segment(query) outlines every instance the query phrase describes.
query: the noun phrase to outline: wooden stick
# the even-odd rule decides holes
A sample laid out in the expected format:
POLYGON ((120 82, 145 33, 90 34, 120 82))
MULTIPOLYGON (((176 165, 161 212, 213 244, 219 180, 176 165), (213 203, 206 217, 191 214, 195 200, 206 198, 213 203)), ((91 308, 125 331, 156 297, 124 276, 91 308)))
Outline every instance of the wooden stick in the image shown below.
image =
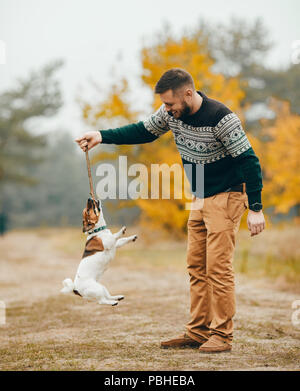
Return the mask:
POLYGON ((90 194, 93 200, 96 202, 96 200, 94 192, 93 183, 91 173, 90 162, 88 152, 88 146, 85 151, 86 157, 87 168, 88 172, 89 182, 90 190, 90 194))

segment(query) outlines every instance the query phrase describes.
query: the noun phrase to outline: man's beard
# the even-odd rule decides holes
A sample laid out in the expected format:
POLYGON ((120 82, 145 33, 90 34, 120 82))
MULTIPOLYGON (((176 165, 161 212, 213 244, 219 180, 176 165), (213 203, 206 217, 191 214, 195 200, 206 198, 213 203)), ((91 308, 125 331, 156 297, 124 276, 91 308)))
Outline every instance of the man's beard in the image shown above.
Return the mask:
POLYGON ((187 103, 185 101, 181 102, 183 103, 183 108, 180 113, 180 118, 185 117, 189 115, 190 115, 191 111, 191 107, 189 107, 187 103))
MULTIPOLYGON (((182 101, 182 108, 179 112, 179 110, 176 111, 179 113, 179 116, 176 118, 180 119, 178 118, 183 118, 189 115, 190 115, 190 114, 192 110, 185 101, 182 101)), ((172 111, 168 111, 168 114, 172 116, 173 116, 173 115, 172 111)))

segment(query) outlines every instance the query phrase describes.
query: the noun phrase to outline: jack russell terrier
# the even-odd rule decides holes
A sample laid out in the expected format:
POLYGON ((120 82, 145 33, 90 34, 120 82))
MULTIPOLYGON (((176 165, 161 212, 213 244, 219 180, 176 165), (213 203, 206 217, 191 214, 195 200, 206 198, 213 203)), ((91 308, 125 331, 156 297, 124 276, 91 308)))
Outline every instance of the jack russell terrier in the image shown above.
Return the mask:
POLYGON ((101 201, 89 198, 86 207, 83 211, 83 232, 88 234, 84 252, 76 274, 74 282, 68 278, 63 281, 63 286, 62 293, 68 293, 72 292, 86 299, 96 299, 99 304, 117 305, 119 300, 125 299, 123 295, 112 296, 104 286, 98 282, 99 279, 107 268, 112 259, 115 257, 116 249, 123 246, 128 243, 137 239, 137 234, 126 238, 119 238, 126 232, 126 227, 122 227, 120 231, 114 234, 106 227, 106 223, 103 216, 101 205, 101 201))

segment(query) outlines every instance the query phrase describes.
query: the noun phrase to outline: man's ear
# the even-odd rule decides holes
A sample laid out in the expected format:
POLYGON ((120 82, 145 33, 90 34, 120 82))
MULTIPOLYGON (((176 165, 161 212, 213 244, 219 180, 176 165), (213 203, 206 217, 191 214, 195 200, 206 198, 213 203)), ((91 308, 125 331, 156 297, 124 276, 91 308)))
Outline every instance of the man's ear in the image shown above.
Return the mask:
POLYGON ((188 89, 186 90, 186 94, 188 97, 192 97, 193 95, 193 90, 192 89, 188 89))

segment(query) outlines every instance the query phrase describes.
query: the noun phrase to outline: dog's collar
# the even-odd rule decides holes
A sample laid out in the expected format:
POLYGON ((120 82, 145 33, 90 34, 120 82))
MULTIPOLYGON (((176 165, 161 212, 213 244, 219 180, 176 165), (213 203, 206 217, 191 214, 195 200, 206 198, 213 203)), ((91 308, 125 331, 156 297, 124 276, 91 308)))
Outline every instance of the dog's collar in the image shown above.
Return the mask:
POLYGON ((95 233, 96 233, 103 230, 107 228, 107 226, 106 225, 102 226, 93 230, 93 231, 89 232, 88 231, 89 235, 95 233))

